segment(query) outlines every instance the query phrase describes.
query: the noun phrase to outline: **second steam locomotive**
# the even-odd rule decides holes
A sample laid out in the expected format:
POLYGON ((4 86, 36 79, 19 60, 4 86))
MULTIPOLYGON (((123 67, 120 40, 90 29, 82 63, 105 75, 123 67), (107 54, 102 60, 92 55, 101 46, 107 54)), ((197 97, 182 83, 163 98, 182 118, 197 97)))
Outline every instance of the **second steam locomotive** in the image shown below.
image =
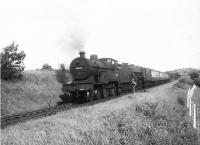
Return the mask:
POLYGON ((70 65, 70 72, 73 78, 73 82, 70 84, 63 84, 62 90, 73 101, 90 101, 108 97, 111 96, 118 95, 122 92, 129 92, 133 91, 133 80, 137 83, 136 88, 142 88, 146 87, 160 84, 169 81, 169 76, 165 73, 147 68, 137 66, 130 64, 130 65, 126 63, 120 64, 115 60, 111 58, 104 58, 98 59, 97 55, 91 55, 89 59, 85 57, 85 52, 80 52, 80 57, 75 58, 70 65))

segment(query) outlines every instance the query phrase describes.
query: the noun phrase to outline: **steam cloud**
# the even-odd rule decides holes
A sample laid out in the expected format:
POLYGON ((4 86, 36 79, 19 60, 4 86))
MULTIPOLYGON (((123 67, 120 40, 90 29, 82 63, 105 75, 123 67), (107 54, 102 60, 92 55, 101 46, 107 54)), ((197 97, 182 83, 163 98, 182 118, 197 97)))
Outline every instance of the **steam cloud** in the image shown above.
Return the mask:
POLYGON ((61 41, 61 46, 63 50, 66 50, 71 53, 75 53, 73 52, 77 53, 77 51, 83 51, 86 41, 85 36, 83 32, 77 29, 76 31, 67 32, 62 38, 61 41))
POLYGON ((65 58, 63 62, 60 62, 66 65, 69 70, 69 66, 72 60, 73 59, 79 55, 78 53, 81 51, 83 51, 86 43, 86 36, 82 29, 78 28, 71 27, 62 34, 64 35, 61 35, 60 40, 59 39, 58 44, 60 47, 59 51, 60 51, 65 58))
POLYGON ((82 35, 74 33, 72 34, 71 34, 69 38, 70 38, 68 44, 70 49, 71 48, 72 50, 76 50, 83 51, 83 49, 85 45, 85 39, 82 35))

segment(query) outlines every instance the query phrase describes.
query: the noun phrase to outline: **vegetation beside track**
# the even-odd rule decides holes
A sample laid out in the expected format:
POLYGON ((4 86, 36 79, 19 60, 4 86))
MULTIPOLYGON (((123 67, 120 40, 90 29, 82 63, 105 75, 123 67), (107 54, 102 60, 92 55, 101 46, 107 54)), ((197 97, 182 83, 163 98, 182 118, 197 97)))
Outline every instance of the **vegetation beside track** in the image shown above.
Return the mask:
POLYGON ((22 80, 14 81, 7 81, 1 80, 1 115, 4 116, 27 111, 31 111, 46 107, 50 104, 48 104, 51 100, 51 105, 55 105, 62 100, 58 96, 62 94, 61 89, 61 84, 57 82, 55 74, 55 71, 40 70, 34 71, 27 71, 23 72, 23 76, 22 80))
MULTIPOLYGON (((197 85, 194 79, 192 81, 191 76, 184 76, 186 77, 181 77, 178 82, 175 86, 177 88, 176 91, 183 92, 183 93, 181 96, 179 92, 178 98, 178 102, 181 104, 187 105, 186 104, 186 99, 187 93, 190 87, 191 90, 193 84, 196 84, 196 88, 194 90, 192 98, 192 104, 194 103, 196 105, 197 117, 197 128, 198 126, 198 122, 200 122, 200 86, 197 85)), ((190 116, 190 121, 192 122, 193 120, 190 116)), ((199 143, 200 141, 200 133, 199 135, 199 143)))
MULTIPOLYGON (((81 144, 82 145, 104 144, 111 145, 122 145, 129 144, 144 145, 148 144, 161 145, 175 145, 180 144, 184 145, 188 144, 197 145, 197 134, 188 118, 187 111, 185 104, 178 101, 178 97, 185 95, 186 90, 178 88, 176 86, 170 87, 174 84, 170 83, 150 89, 146 92, 138 92, 134 94, 131 94, 102 103, 90 106, 75 109, 60 113, 54 116, 32 121, 2 130, 2 138, 1 140, 2 144, 18 144, 23 145, 27 144, 60 145, 68 144, 75 145, 81 144)), ((184 103, 184 98, 182 98, 184 103)))

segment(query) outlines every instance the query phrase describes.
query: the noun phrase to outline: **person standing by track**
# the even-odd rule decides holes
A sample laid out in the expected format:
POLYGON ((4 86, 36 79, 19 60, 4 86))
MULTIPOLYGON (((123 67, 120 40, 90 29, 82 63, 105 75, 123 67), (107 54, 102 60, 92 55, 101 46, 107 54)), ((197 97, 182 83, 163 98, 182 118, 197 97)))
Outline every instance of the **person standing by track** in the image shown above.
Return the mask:
POLYGON ((131 81, 132 83, 132 87, 134 94, 135 92, 135 88, 137 84, 135 80, 134 81, 134 77, 131 81))

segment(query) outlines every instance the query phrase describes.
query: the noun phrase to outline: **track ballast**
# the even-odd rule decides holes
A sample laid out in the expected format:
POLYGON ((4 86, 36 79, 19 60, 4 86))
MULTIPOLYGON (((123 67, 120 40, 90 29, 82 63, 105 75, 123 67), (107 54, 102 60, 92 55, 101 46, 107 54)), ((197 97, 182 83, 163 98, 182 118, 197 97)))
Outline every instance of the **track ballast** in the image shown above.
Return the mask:
POLYGON ((37 118, 41 118, 43 117, 52 115, 62 111, 67 110, 74 108, 82 107, 99 103, 104 102, 108 100, 109 100, 119 97, 117 96, 110 96, 112 97, 105 98, 98 100, 94 100, 94 101, 81 104, 75 104, 69 103, 61 105, 57 105, 52 107, 45 108, 33 111, 17 114, 12 115, 1 118, 1 129, 3 129, 10 126, 25 122, 25 121, 32 120, 37 118))

